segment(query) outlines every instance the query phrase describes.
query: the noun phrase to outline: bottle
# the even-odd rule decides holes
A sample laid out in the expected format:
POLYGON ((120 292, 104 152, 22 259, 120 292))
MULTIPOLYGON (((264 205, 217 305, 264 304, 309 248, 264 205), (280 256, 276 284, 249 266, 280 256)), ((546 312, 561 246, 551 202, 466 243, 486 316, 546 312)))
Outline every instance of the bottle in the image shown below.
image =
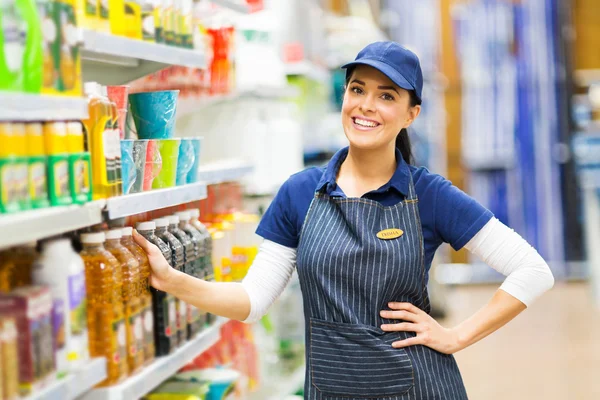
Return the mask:
POLYGON ((48 122, 44 123, 43 128, 46 151, 48 156, 48 182, 50 203, 55 206, 72 204, 73 200, 70 189, 69 182, 69 165, 67 147, 67 126, 65 122, 55 121, 57 122, 48 122))
POLYGON ((97 0, 98 9, 98 13, 97 24, 96 24, 98 31, 106 33, 110 33, 110 7, 109 0, 97 0))
POLYGON ((147 365, 153 361, 155 357, 154 334, 154 317, 152 311, 152 296, 150 292, 149 282, 150 272, 150 267, 148 258, 144 250, 133 240, 131 227, 124 227, 122 230, 121 244, 131 252, 137 260, 140 266, 140 273, 139 290, 140 306, 142 311, 143 329, 144 334, 143 336, 144 364, 147 365))
POLYGON ((0 380, 2 380, 3 390, 3 395, 2 399, 14 400, 19 398, 19 353, 17 324, 14 318, 3 315, 0 319, 0 343, 1 347, 0 368, 0 380))
POLYGON ((10 251, 15 267, 15 272, 13 279, 12 289, 28 286, 32 285, 32 270, 35 262, 39 255, 36 249, 37 243, 34 241, 11 249, 10 251))
MULTIPOLYGON (((168 244, 171 250, 172 259, 170 264, 174 268, 179 271, 183 272, 185 263, 185 250, 182 243, 168 230, 169 224, 169 218, 159 218, 154 220, 156 227, 155 234, 167 244, 168 244)), ((180 346, 184 343, 187 336, 187 308, 186 303, 175 297, 175 302, 177 313, 177 322, 176 345, 180 346)))
POLYGON ((31 200, 32 208, 36 209, 50 206, 48 191, 47 171, 47 159, 44 140, 43 127, 42 123, 28 123, 25 127, 26 132, 27 150, 29 160, 28 171, 28 186, 29 196, 31 200))
POLYGON ((89 360, 86 306, 86 292, 85 271, 83 261, 73 249, 69 239, 58 239, 44 243, 41 258, 33 265, 33 283, 37 285, 44 285, 49 287, 53 297, 55 340, 56 366, 58 377, 62 377, 68 372, 75 372, 79 369, 89 360))
POLYGON ((23 123, 12 123, 13 135, 13 146, 15 158, 13 163, 14 173, 14 189, 20 205, 20 210, 28 210, 32 206, 28 188, 29 159, 27 156, 27 144, 25 124, 23 123))
POLYGON ((77 121, 67 122, 67 144, 69 168, 69 184, 74 204, 84 204, 92 200, 91 175, 91 158, 89 152, 84 152, 84 140, 82 123, 77 121))
MULTIPOLYGON (((175 299, 171 294, 151 288, 153 305, 154 321, 155 342, 156 356, 161 356, 169 354, 174 350, 177 330, 176 322, 177 312, 175 304, 175 299)), ((155 231, 156 227, 155 222, 142 222, 137 224, 137 231, 149 241, 157 246, 167 261, 172 263, 172 257, 170 247, 161 239, 155 235, 155 231)))
POLYGON ((143 326, 141 310, 141 304, 138 291, 140 287, 140 271, 139 264, 134 255, 121 244, 122 233, 121 229, 116 229, 105 232, 106 237, 105 248, 120 262, 122 271, 122 295, 125 317, 127 352, 127 359, 129 374, 134 374, 144 365, 143 336, 143 326))
MULTIPOLYGON (((196 261, 196 254, 194 245, 186 233, 179 228, 180 217, 174 215, 168 217, 169 223, 169 230, 182 244, 184 248, 184 266, 183 271, 190 276, 196 261)), ((201 314, 200 310, 190 304, 187 304, 186 311, 187 331, 186 335, 188 340, 195 336, 199 332, 200 327, 204 325, 205 321, 200 319, 204 317, 201 314)))
POLYGON ((188 210, 190 213, 190 223, 202 236, 203 250, 204 258, 202 261, 202 265, 208 280, 214 280, 214 269, 212 259, 212 236, 208 229, 205 225, 201 223, 199 219, 200 215, 200 210, 196 208, 188 210))
POLYGON ((120 141, 119 118, 118 108, 115 102, 111 101, 108 97, 107 87, 102 85, 102 98, 108 105, 110 116, 110 127, 108 133, 110 139, 108 142, 108 151, 113 162, 114 171, 113 180, 111 181, 112 189, 112 196, 118 196, 122 195, 122 177, 121 156, 120 141))
POLYGON ((95 357, 105 357, 107 361, 107 379, 99 385, 103 386, 112 385, 124 379, 128 373, 126 345, 126 330, 122 297, 122 271, 121 266, 117 259, 104 248, 105 233, 100 232, 84 234, 81 237, 83 248, 80 254, 84 261, 86 286, 88 301, 88 332, 90 356, 95 357))
POLYGON ((78 24, 81 28, 94 31, 98 29, 99 8, 97 0, 77 0, 77 9, 76 7, 78 24))

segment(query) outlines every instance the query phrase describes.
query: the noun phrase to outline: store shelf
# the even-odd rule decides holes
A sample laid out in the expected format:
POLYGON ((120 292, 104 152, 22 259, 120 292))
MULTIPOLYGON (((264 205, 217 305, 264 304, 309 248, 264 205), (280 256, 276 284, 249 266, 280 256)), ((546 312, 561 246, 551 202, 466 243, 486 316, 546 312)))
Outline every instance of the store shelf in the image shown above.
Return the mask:
POLYGON ((287 64, 285 70, 287 75, 300 75, 305 76, 311 79, 321 83, 325 84, 329 83, 331 76, 329 70, 326 68, 315 64, 309 61, 302 61, 298 62, 292 63, 287 64))
POLYGON ((202 182, 197 183, 145 192, 110 198, 106 201, 106 212, 110 220, 114 219, 121 218, 141 213, 195 201, 201 200, 206 198, 207 194, 206 184, 202 182))
POLYGON ((211 2, 220 6, 223 7, 230 9, 234 11, 246 14, 250 13, 250 9, 244 0, 211 0, 211 2))
POLYGON ((247 163, 231 161, 232 162, 220 162, 214 163, 200 167, 198 174, 198 179, 208 185, 228 182, 237 181, 253 171, 253 166, 247 163))
POLYGON ((164 381, 173 375, 181 368, 191 361, 197 356, 209 348, 219 340, 220 336, 220 326, 225 321, 221 320, 218 323, 211 327, 194 339, 187 343, 177 350, 171 355, 159 358, 150 365, 137 374, 118 385, 105 388, 93 389, 80 398, 80 400, 131 400, 138 399, 148 393, 164 381))
POLYGON ((77 120, 87 118, 88 114, 87 99, 76 97, 40 95, 36 94, 5 92, 0 92, 0 121, 37 121, 60 120, 77 120))
POLYGON ((82 68, 85 81, 95 81, 107 85, 124 84, 172 65, 202 68, 206 68, 206 61, 203 49, 187 49, 131 39, 119 36, 83 29, 82 34, 82 68))
POLYGON ((95 201, 82 206, 77 205, 61 207, 53 207, 45 209, 28 211, 5 215, 0 216, 0 248, 4 248, 60 234, 66 232, 76 230, 102 222, 102 209, 105 203, 104 201, 95 201))
POLYGON ((73 400, 87 392, 106 378, 106 360, 103 358, 97 358, 92 360, 80 370, 75 373, 53 383, 37 393, 27 397, 23 400, 73 400))
POLYGON ((303 364, 295 370, 291 375, 286 375, 271 377, 259 390, 251 395, 251 400, 281 400, 291 395, 294 395, 297 391, 303 387, 305 379, 305 364, 303 364))

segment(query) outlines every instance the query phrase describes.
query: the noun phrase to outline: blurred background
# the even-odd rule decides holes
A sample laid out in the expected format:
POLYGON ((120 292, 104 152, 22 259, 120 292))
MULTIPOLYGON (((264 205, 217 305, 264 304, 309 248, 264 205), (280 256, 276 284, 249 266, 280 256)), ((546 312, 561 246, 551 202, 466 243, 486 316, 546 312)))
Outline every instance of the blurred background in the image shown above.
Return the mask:
MULTIPOLYGON (((147 282, 143 263, 127 245, 127 226, 165 239, 173 252, 173 267, 206 280, 241 281, 261 244, 253 231, 282 182, 305 167, 323 165, 346 143, 340 114, 345 72, 339 68, 372 41, 395 40, 420 56, 425 80, 423 111, 409 131, 417 164, 442 175, 490 209, 496 217, 522 235, 548 262, 556 278, 556 286, 504 329, 456 355, 471 399, 599 399, 600 383, 595 374, 600 363, 600 129, 600 8, 595 0, 0 0, 0 167, 0 398, 73 399, 302 399, 304 355, 302 304, 297 276, 261 323, 247 325, 209 316, 152 290, 131 291, 147 282), (174 242, 163 230, 184 231, 174 242), (106 300, 100 295, 114 289, 118 299, 106 300), (99 312, 109 303, 116 308, 110 316, 99 312), (175 221, 155 222, 182 210, 175 221), (131 251, 115 249, 121 242, 131 251)), ((430 271, 430 290, 436 317, 448 328, 469 317, 489 300, 504 278, 471 254, 442 246, 430 271)))

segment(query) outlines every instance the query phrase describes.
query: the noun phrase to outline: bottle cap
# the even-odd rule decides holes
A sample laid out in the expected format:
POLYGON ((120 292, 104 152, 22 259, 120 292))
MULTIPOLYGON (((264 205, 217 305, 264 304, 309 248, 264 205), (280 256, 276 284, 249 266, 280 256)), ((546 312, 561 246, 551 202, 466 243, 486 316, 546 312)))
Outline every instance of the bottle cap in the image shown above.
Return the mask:
POLYGON ((196 218, 197 220, 200 216, 200 210, 197 208, 193 208, 195 209, 189 209, 188 212, 190 213, 191 217, 192 218, 196 218))
POLYGON ((125 227, 121 229, 122 235, 123 236, 132 236, 133 230, 133 228, 131 227, 125 227))
POLYGON ((179 216, 175 215, 174 215, 167 217, 169 218, 169 222, 171 225, 176 224, 176 225, 179 224, 180 220, 179 216))
POLYGON ((168 218, 159 218, 154 220, 152 221, 154 221, 157 228, 159 228, 168 227, 169 223, 169 222, 168 218))
POLYGON ((139 222, 136 226, 137 230, 145 231, 150 230, 154 230, 156 229, 156 225, 154 221, 150 221, 146 222, 139 222))
POLYGON ((107 231, 105 234, 107 240, 121 239, 122 235, 122 230, 120 229, 112 229, 114 230, 107 231))
POLYGON ((180 218, 180 221, 189 221, 191 218, 190 212, 188 211, 182 211, 174 214, 180 218))
POLYGON ((105 234, 102 232, 99 232, 95 233, 90 233, 82 234, 81 237, 81 242, 84 243, 91 244, 95 244, 104 243, 105 241, 105 234))

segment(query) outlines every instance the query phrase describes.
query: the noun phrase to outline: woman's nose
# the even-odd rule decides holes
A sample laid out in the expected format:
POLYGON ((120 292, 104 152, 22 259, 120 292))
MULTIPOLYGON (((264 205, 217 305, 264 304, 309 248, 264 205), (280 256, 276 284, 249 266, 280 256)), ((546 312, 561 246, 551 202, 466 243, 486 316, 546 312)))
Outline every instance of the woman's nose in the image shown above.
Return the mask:
POLYGON ((374 112, 375 110, 375 104, 374 99, 370 96, 364 96, 359 106, 359 107, 362 112, 374 112))

